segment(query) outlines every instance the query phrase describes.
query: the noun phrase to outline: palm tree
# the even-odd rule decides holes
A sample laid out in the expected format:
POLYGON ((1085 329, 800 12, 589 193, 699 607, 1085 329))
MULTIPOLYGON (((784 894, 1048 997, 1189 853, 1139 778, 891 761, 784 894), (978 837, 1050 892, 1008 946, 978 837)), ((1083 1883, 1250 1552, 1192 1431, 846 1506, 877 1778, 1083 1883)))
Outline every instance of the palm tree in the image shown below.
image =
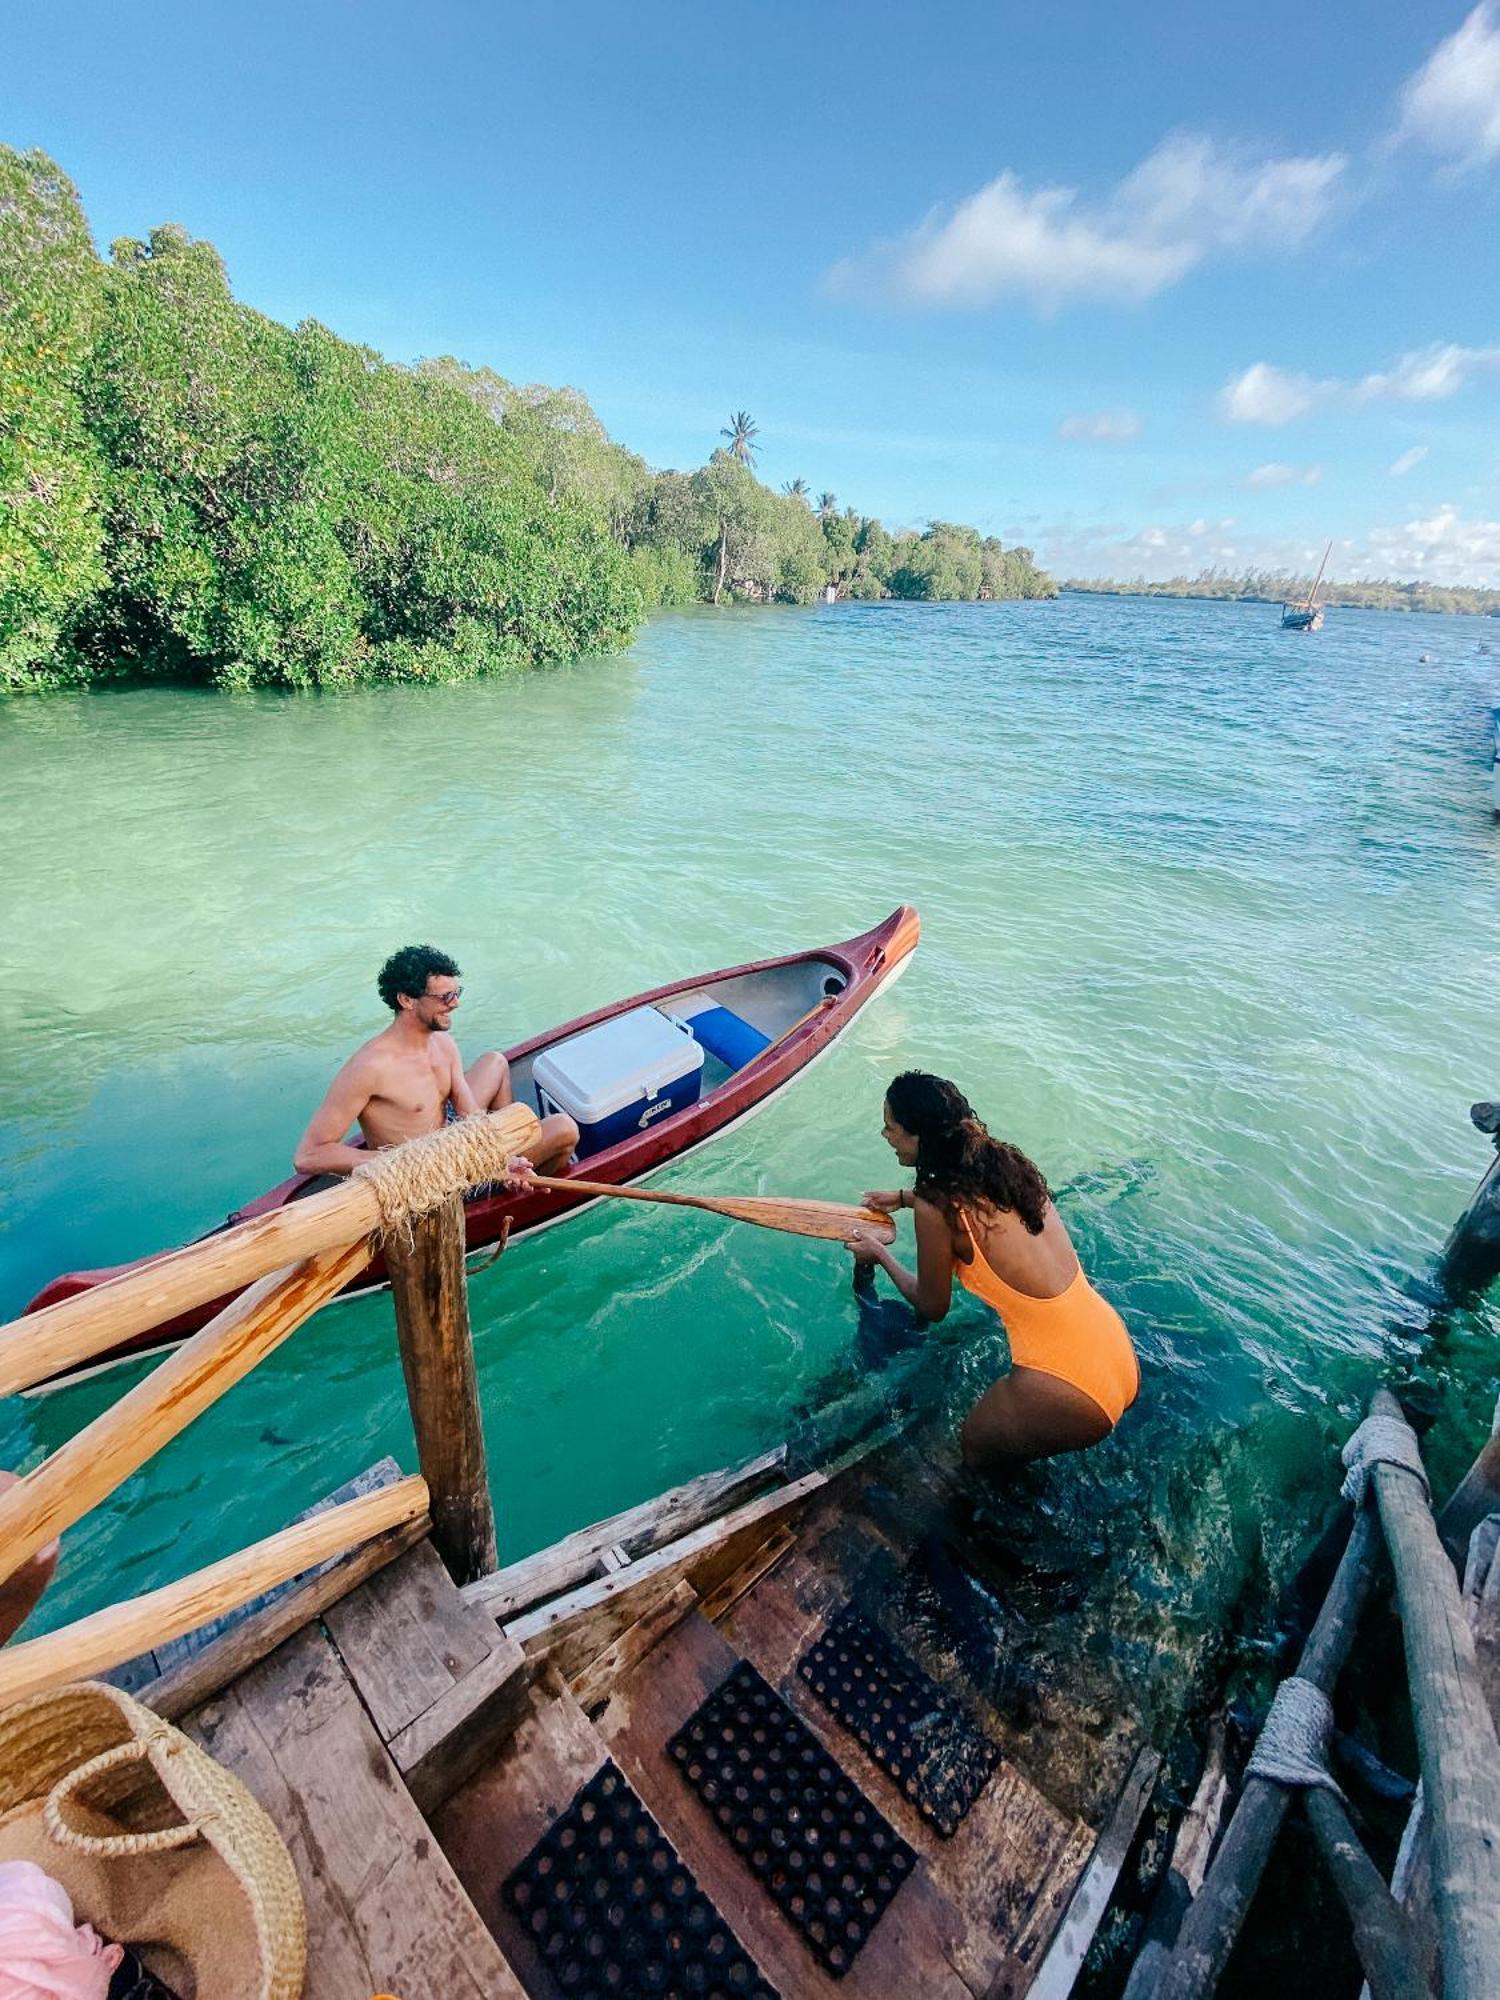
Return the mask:
POLYGON ((729 426, 721 430, 721 437, 726 440, 729 453, 748 469, 754 469, 755 453, 754 441, 758 433, 758 428, 747 411, 741 410, 732 413, 729 426))
POLYGON ((783 494, 794 499, 807 502, 810 490, 805 479, 798 477, 785 483, 782 488, 783 494))
POLYGON ((837 502, 836 497, 832 492, 824 491, 818 498, 816 511, 819 519, 825 523, 835 517, 837 512, 837 502))

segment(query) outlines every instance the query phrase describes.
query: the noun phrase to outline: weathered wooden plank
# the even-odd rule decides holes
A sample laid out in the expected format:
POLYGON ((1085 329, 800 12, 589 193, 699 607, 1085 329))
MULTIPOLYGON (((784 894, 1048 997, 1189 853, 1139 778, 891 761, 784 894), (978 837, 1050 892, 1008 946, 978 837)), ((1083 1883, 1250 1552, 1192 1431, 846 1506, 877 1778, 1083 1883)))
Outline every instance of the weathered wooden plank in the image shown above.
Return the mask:
POLYGON ((522 2000, 523 1990, 462 1888, 402 1783, 324 1633, 308 1626, 185 1723, 188 1733, 245 1782, 275 1821, 290 1849, 306 1902, 309 1927, 308 1995, 319 2000, 369 2000, 372 1993, 400 1994, 402 2000, 522 2000))
POLYGON ((637 1621, 625 1629, 614 1642, 569 1680, 569 1691, 587 1714, 603 1704, 618 1677, 645 1657, 675 1624, 698 1605, 697 1595, 689 1584, 680 1580, 637 1621))
POLYGON ((780 1684, 803 1652, 847 1599, 878 1545, 872 1543, 862 1549, 843 1533, 816 1535, 816 1526, 810 1523, 811 1548, 806 1534, 800 1534, 797 1546, 766 1575, 756 1590, 730 1609, 721 1626, 729 1643, 752 1658, 771 1684, 780 1684))
POLYGON ((1148 1912, 1122 2000, 1152 2000, 1187 1907, 1202 1887, 1228 1804, 1229 1784, 1226 1766, 1227 1717, 1220 1709, 1209 1722, 1203 1767, 1195 1791, 1176 1830, 1167 1861, 1148 1912))
POLYGON ((487 1659, 500 1640, 496 1625, 464 1602, 431 1542, 425 1542, 326 1611, 324 1620, 348 1671, 383 1740, 388 1743, 450 1691, 454 1684, 487 1659))
POLYGON ((427 1535, 427 1524, 424 1517, 387 1531, 335 1563, 315 1569, 305 1583, 295 1584, 287 1594, 276 1594, 245 1620, 230 1624, 204 1647, 190 1651, 173 1668, 135 1687, 136 1698, 171 1721, 205 1702, 269 1654, 284 1641, 427 1535))
POLYGON ((485 1443, 467 1299, 464 1207, 457 1193, 439 1208, 411 1223, 409 1236, 393 1232, 385 1243, 401 1357, 421 1469, 431 1491, 432 1541, 456 1582, 466 1583, 495 1572, 498 1562, 495 1520, 489 1489, 485 1443))
MULTIPOLYGON (((1071 1825, 1065 1838, 1032 1884, 1022 1878, 1019 1895, 1008 1888, 1019 1874, 1019 1854, 1009 1855, 1010 1865, 1001 1879, 997 1926, 1001 1917, 1014 1926, 1014 1940, 1007 1955, 1015 1974, 1012 1992, 1027 1991, 1033 1964, 1052 1939, 1063 1918, 1076 1887, 1096 1849, 1098 1836, 1095 1828, 1080 1819, 1071 1825)), ((976 1992, 1003 1998, 1007 1992, 1007 1966, 1001 1965, 986 1985, 976 1986, 976 1992)), ((1023 1832, 1036 1810, 1033 1803, 1018 1814, 1023 1832)), ((1026 1850, 1017 1842, 1021 1855, 1026 1850)))
MULTIPOLYGON (((103 1675, 104 1679, 132 1694, 172 1673, 194 1654, 207 1649, 237 1625, 251 1619, 321 1575, 361 1559, 377 1545, 368 1543, 364 1549, 342 1557, 335 1557, 240 1607, 103 1675)), ((394 1483, 403 1476, 395 1458, 388 1454, 294 1517, 294 1525, 349 1499, 356 1498, 394 1483)), ((206 1700, 236 1672, 246 1668, 306 1620, 298 1618, 258 1652, 252 1652, 230 1674, 203 1686, 196 1700, 206 1700)), ((391 1549, 387 1559, 411 1543, 402 1541, 391 1549)), ((371 1574, 379 1562, 360 1573, 371 1574)), ((323 1600, 330 1603, 337 1593, 323 1600)))
POLYGON ((702 1615, 711 1623, 717 1623, 797 1544, 796 1530, 784 1527, 778 1529, 763 1543, 728 1577, 702 1601, 702 1615))
POLYGON ((503 1628, 534 1659, 547 1657, 566 1675, 577 1672, 681 1579, 687 1580, 701 1597, 711 1593, 765 1538, 770 1526, 790 1515, 825 1484, 820 1474, 815 1473, 763 1496, 614 1572, 526 1613, 503 1628))
POLYGON ((466 1587, 465 1596, 503 1624, 544 1601, 599 1575, 605 1552, 616 1547, 636 1557, 678 1538, 779 1480, 786 1458, 785 1444, 736 1465, 700 1476, 668 1492, 583 1529, 466 1587))
POLYGON ((1112 1893, 1147 1804, 1161 1764, 1160 1754, 1147 1745, 1137 1753, 1125 1782, 1044 1957, 1036 1967, 1027 2000, 1067 2000, 1112 1893))
POLYGON ((1477 1671, 1483 1694, 1493 1720, 1500 1732, 1500 1512, 1487 1517, 1475 1531, 1470 1544, 1469 1572, 1466 1583, 1466 1608, 1474 1638, 1477 1671))
POLYGON ((428 1815, 492 1758, 520 1721, 532 1676, 520 1648, 500 1636, 496 1648, 393 1739, 388 1747, 418 1807, 428 1815))

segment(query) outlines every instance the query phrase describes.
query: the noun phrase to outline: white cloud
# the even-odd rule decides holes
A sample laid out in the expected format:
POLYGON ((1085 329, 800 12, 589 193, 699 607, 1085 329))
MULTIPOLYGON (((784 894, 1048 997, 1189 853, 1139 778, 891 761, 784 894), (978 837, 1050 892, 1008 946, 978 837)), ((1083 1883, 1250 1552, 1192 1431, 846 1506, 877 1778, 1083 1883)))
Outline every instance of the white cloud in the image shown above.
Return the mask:
POLYGON ((1278 427, 1304 415, 1317 406, 1341 399, 1362 403, 1382 399, 1425 401, 1445 399, 1468 386, 1478 376, 1500 370, 1500 346, 1470 347, 1441 342, 1403 354, 1391 368, 1347 382, 1336 378, 1317 379, 1259 361, 1227 381, 1218 396, 1219 412, 1224 421, 1278 427))
POLYGON ((1140 435, 1143 428, 1142 420, 1136 413, 1127 409, 1071 414, 1058 426, 1057 437, 1066 440, 1111 443, 1127 442, 1140 435))
POLYGON ((1407 400, 1436 400, 1445 398, 1465 387, 1476 374, 1500 369, 1500 347, 1472 348, 1449 343, 1434 343, 1425 348, 1404 354, 1389 372, 1368 374, 1353 386, 1355 395, 1363 400, 1386 397, 1407 400))
POLYGON ((1388 477, 1402 477, 1411 471, 1428 455, 1429 447, 1421 444, 1410 448, 1399 456, 1388 468, 1388 477))
POLYGON ((1264 362, 1257 362, 1227 382, 1219 395, 1220 412, 1226 421, 1274 426, 1282 425, 1308 412, 1334 385, 1320 383, 1307 376, 1286 371, 1264 362))
POLYGON ((1252 489, 1276 488, 1295 484, 1314 485, 1321 481, 1323 467, 1320 462, 1305 467, 1276 462, 1261 465, 1248 474, 1245 484, 1252 489))
POLYGON ((1477 167, 1500 154, 1500 29, 1488 0, 1482 0, 1453 34, 1441 42, 1403 88, 1399 138, 1415 141, 1463 168, 1477 167))
POLYGON ((1367 568, 1363 573, 1372 575, 1419 576, 1435 582, 1468 582, 1493 586, 1500 582, 1500 522, 1466 518, 1453 503, 1442 503, 1432 515, 1408 521, 1398 527, 1373 529, 1367 538, 1367 568))
POLYGON ((1008 169, 951 209, 935 208, 907 235, 837 264, 828 276, 835 293, 873 292, 922 307, 978 308, 1006 298, 1022 298, 1044 311, 1083 300, 1133 304, 1157 294, 1215 252, 1286 250, 1302 243, 1326 216, 1346 161, 1338 154, 1253 160, 1202 135, 1184 134, 1166 139, 1101 200, 1090 204, 1073 187, 1028 188, 1008 169))
MULTIPOLYGON (((1248 569, 1311 575, 1323 554, 1323 540, 1295 535, 1236 534, 1233 520, 1214 523, 1215 539, 1206 542, 1203 521, 1182 524, 1151 524, 1128 532, 1118 526, 1082 527, 1070 522, 1039 529, 1034 539, 1041 561, 1057 576, 1165 579, 1177 575, 1193 575, 1209 565, 1237 574, 1248 569)), ((1444 503, 1429 515, 1371 529, 1364 537, 1336 540, 1328 574, 1338 580, 1386 578, 1500 587, 1500 521, 1465 517, 1453 503, 1444 503)))

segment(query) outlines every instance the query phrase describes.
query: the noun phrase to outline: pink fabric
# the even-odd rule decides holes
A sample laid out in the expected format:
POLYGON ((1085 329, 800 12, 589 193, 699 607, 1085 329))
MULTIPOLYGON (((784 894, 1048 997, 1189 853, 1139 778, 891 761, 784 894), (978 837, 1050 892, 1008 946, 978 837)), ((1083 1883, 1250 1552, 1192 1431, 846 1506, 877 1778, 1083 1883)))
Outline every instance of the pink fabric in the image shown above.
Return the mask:
POLYGON ((124 1955, 119 1944, 105 1944, 88 1925, 75 1928, 70 1898, 63 1887, 32 1862, 0 1862, 0 2000, 105 2000, 111 1976, 124 1955))

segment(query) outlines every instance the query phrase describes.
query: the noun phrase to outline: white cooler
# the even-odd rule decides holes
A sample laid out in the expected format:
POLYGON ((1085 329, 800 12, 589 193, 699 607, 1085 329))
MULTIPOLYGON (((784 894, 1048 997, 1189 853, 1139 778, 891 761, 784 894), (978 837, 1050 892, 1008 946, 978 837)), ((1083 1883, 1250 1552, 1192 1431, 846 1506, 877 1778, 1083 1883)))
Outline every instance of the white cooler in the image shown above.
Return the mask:
POLYGON ((579 1157, 595 1154, 699 1099, 704 1052, 689 1030, 647 1005, 594 1026, 544 1052, 532 1065, 542 1112, 566 1111, 580 1127, 579 1157))

